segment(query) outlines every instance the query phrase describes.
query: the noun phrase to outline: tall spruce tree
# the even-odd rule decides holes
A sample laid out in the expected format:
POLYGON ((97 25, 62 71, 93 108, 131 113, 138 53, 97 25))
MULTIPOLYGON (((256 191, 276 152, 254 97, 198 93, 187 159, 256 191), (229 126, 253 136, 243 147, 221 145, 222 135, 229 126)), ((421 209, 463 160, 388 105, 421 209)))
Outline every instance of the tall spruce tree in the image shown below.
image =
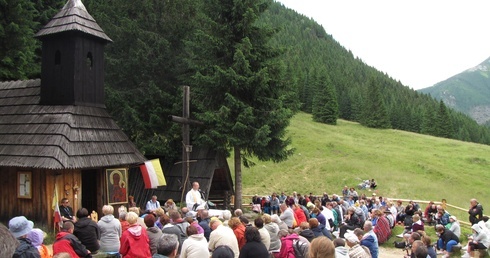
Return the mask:
POLYGON ((313 105, 312 110, 313 120, 319 122, 333 125, 337 125, 337 120, 339 116, 339 111, 338 104, 335 91, 330 79, 325 71, 321 71, 318 77, 316 94, 313 99, 313 105))
POLYGON ((437 113, 436 128, 436 136, 447 138, 449 138, 453 137, 453 132, 452 123, 447 109, 443 101, 441 100, 440 99, 439 108, 437 113))
POLYGON ((427 103, 424 108, 423 111, 422 123, 421 128, 421 133, 436 136, 437 134, 437 125, 436 120, 437 122, 437 116, 436 111, 434 105, 431 105, 434 103, 427 103))
POLYGON ((180 55, 184 52, 184 42, 197 24, 197 6, 194 0, 169 1, 141 1, 138 5, 131 1, 112 1, 84 0, 84 5, 113 42, 106 47, 106 105, 125 132, 143 153, 164 155, 169 159, 179 157, 181 148, 180 125, 172 122, 167 119, 168 114, 181 114, 181 90, 183 83, 178 77, 182 75, 183 59, 180 55))
POLYGON ((0 8, 1 12, 0 17, 0 81, 5 80, 11 80, 26 79, 34 76, 40 74, 40 64, 35 62, 36 58, 35 51, 40 44, 33 38, 37 25, 34 21, 37 13, 35 6, 30 0, 4 0, 0 2, 0 8))
POLYGON ((283 97, 288 91, 282 79, 284 67, 276 58, 280 53, 268 43, 273 31, 269 28, 257 26, 256 21, 260 14, 268 7, 269 1, 255 0, 236 1, 232 0, 211 0, 204 7, 210 23, 203 26, 203 30, 195 35, 199 38, 189 44, 192 59, 189 63, 196 72, 189 84, 193 87, 193 99, 199 110, 196 116, 207 125, 199 138, 202 143, 211 144, 228 152, 231 148, 234 152, 235 176, 235 208, 241 207, 242 200, 241 165, 250 165, 248 157, 255 156, 262 160, 272 160, 276 162, 286 159, 293 151, 287 148, 291 140, 285 136, 285 131, 293 114, 283 103, 283 97))
POLYGON ((370 77, 367 89, 367 99, 366 97, 363 113, 363 117, 361 121, 363 125, 373 128, 389 128, 391 127, 388 113, 382 97, 379 83, 374 77, 370 77))

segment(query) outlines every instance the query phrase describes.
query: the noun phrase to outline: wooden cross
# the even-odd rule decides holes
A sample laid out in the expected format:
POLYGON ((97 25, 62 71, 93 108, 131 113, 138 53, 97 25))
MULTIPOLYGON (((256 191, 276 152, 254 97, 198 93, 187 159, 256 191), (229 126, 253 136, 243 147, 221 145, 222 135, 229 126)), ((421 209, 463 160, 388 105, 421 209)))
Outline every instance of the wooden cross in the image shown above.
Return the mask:
POLYGON ((183 86, 183 113, 182 117, 170 115, 169 118, 171 121, 182 124, 182 142, 183 146, 182 151, 182 161, 177 163, 182 163, 182 191, 180 203, 182 207, 185 192, 190 183, 188 182, 189 178, 189 164, 191 161, 189 160, 190 152, 192 152, 192 145, 190 145, 190 138, 189 125, 196 125, 201 126, 205 124, 201 122, 196 120, 189 119, 190 113, 190 86, 183 86))

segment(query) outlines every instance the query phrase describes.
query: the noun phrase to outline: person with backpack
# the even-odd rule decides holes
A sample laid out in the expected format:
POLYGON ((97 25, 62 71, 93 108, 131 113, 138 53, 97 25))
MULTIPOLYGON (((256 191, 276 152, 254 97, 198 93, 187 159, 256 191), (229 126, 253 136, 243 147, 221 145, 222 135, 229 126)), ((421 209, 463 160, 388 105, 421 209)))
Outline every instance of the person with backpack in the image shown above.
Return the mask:
POLYGON ((295 233, 289 234, 287 230, 280 230, 279 235, 281 238, 281 248, 279 253, 274 254, 276 258, 304 258, 308 257, 308 252, 310 244, 307 239, 298 235, 295 233))

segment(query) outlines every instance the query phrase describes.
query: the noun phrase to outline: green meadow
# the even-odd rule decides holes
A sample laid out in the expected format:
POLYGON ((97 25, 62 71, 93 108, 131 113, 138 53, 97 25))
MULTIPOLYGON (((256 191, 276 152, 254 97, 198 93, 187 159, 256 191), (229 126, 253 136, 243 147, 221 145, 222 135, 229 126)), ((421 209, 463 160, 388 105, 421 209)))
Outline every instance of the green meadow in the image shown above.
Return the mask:
MULTIPOLYGON (((243 186, 243 195, 264 195, 284 191, 289 194, 294 191, 302 194, 313 192, 316 196, 326 192, 330 195, 334 193, 340 194, 343 186, 356 187, 362 180, 374 178, 378 182, 377 195, 397 199, 431 200, 438 201, 446 199, 448 203, 467 209, 471 198, 477 198, 486 209, 490 210, 490 186, 490 146, 471 143, 388 129, 383 130, 364 127, 357 123, 341 120, 335 126, 313 122, 310 114, 299 113, 292 119, 287 133, 292 139, 292 146, 295 150, 295 154, 285 161, 279 163, 255 161, 256 165, 242 170, 243 186)), ((449 211, 460 216, 462 220, 467 221, 466 212, 449 211)), ((358 190, 359 194, 372 195, 366 190, 358 190)), ((233 160, 228 159, 233 174, 233 160)), ((250 201, 244 198, 243 203, 250 201)))

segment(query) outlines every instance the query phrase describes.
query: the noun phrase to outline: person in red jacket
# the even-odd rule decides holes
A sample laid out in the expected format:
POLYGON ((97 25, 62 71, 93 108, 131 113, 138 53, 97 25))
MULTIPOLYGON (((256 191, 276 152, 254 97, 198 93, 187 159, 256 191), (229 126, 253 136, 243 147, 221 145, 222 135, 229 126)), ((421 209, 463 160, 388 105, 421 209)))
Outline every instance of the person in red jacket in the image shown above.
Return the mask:
POLYGON ((53 255, 60 253, 68 253, 72 257, 76 258, 81 257, 91 257, 91 253, 86 248, 78 239, 75 235, 73 235, 74 230, 74 226, 73 222, 69 221, 64 221, 62 231, 56 235, 56 239, 52 246, 53 250, 53 255))
POLYGON ((143 258, 152 256, 150 251, 149 238, 146 231, 138 223, 138 215, 133 212, 129 212, 126 216, 126 220, 130 225, 128 229, 123 233, 121 237, 119 253, 124 257, 138 258, 139 257, 143 258))
POLYGON ((240 249, 246 244, 245 231, 245 227, 242 223, 239 218, 235 217, 234 217, 230 219, 228 223, 229 227, 232 229, 237 239, 239 249, 240 249))
POLYGON ((297 225, 299 225, 304 222, 308 222, 308 220, 304 212, 301 208, 299 204, 296 204, 292 206, 294 213, 295 220, 296 218, 297 225))

